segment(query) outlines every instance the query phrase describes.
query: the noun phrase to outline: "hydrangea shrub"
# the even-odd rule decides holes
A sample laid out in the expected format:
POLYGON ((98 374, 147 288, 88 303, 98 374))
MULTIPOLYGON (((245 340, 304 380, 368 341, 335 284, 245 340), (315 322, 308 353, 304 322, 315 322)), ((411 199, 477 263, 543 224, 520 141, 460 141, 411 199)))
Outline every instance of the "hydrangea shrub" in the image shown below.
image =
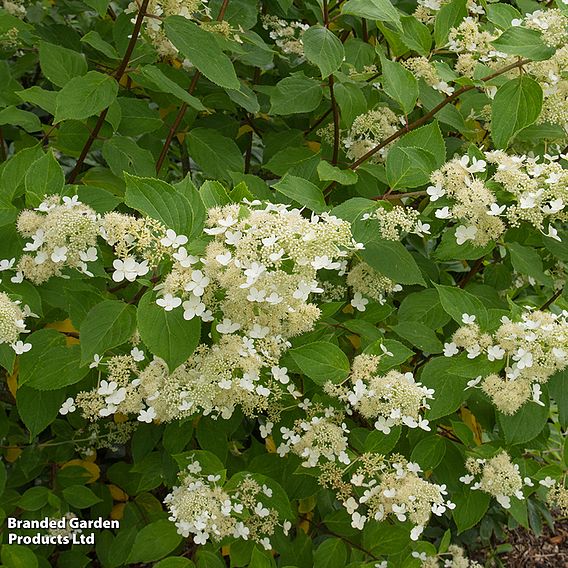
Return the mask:
POLYGON ((520 527, 538 533, 568 511, 566 428, 568 424, 568 298, 565 287, 568 258, 568 6, 566 2, 443 0, 60 0, 4 0, 0 12, 0 365, 3 374, 0 408, 0 517, 5 520, 0 557, 4 567, 118 566, 296 568, 479 568, 485 560, 499 566, 507 531, 520 527), (83 538, 95 519, 109 521, 95 529, 95 543, 83 538))

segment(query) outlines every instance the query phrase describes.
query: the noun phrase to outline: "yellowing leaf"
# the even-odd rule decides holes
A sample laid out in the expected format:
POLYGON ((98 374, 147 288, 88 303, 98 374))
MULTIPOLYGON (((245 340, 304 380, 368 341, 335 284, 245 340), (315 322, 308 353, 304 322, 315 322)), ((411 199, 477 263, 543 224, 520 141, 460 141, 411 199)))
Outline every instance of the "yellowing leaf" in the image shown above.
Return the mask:
POLYGON ((477 445, 481 445, 482 441, 482 429, 473 413, 465 407, 461 407, 461 417, 463 421, 472 431, 474 435, 474 440, 477 445))
POLYGON ((13 397, 16 398, 16 394, 18 386, 17 377, 18 377, 19 367, 18 359, 16 359, 13 373, 7 377, 7 384, 10 391, 13 397))
POLYGON ((73 333, 78 334, 79 332, 73 325, 70 319, 66 319, 60 321, 52 322, 45 325, 46 328, 50 328, 65 333, 73 333))
POLYGON ((310 522, 313 517, 313 512, 309 512, 303 516, 303 520, 299 523, 299 528, 304 531, 305 534, 308 534, 311 524, 310 522))
POLYGON ((241 137, 244 134, 249 133, 247 132, 252 132, 252 128, 247 124, 240 126, 238 133, 237 134, 237 138, 241 137))
POLYGON ((124 502, 128 500, 129 498, 128 494, 121 489, 117 486, 113 484, 108 484, 108 488, 114 501, 124 502))
POLYGON ((114 416, 114 422, 118 424, 127 422, 128 420, 128 416, 124 414, 120 413, 115 413, 114 416))
POLYGON ((114 520, 121 520, 123 517, 126 504, 124 503, 118 503, 113 506, 113 507, 110 514, 110 518, 114 520))
POLYGON ((354 335, 349 335, 348 338, 350 342, 353 346, 356 349, 360 349, 361 345, 361 341, 360 336, 354 335))
POLYGON ((100 469, 97 464, 89 462, 85 460, 75 459, 69 461, 62 465, 62 470, 66 467, 72 466, 76 466, 81 467, 89 472, 91 475, 87 483, 94 483, 100 476, 100 469))
POLYGON ((275 453, 276 451, 276 447, 273 439, 272 436, 268 436, 265 441, 265 446, 268 453, 275 453))
POLYGON ((311 150, 315 153, 319 152, 321 147, 321 143, 314 141, 307 141, 306 144, 310 150, 311 150))
POLYGON ((230 546, 228 545, 224 545, 221 550, 222 556, 229 556, 230 552, 230 546))
POLYGON ((22 450, 18 447, 13 446, 15 447, 9 447, 6 451, 5 457, 6 461, 12 463, 16 461, 22 452, 22 450))

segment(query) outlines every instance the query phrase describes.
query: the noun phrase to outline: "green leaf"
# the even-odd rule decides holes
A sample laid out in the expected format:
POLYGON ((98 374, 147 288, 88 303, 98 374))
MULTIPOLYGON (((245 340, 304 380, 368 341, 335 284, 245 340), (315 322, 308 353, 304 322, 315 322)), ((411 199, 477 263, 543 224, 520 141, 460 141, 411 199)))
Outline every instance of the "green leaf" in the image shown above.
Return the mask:
POLYGON ((141 529, 136 536, 133 546, 127 561, 129 564, 153 562, 162 558, 177 548, 183 538, 177 532, 176 526, 165 518, 148 524, 141 529))
POLYGON ((182 234, 191 238, 200 234, 203 226, 204 214, 204 206, 196 189, 187 186, 183 189, 177 189, 165 182, 157 179, 137 177, 125 174, 126 187, 125 202, 128 206, 163 223, 167 227, 172 229, 178 234, 182 234))
POLYGON ((101 53, 110 59, 119 59, 119 55, 114 47, 103 39, 98 32, 92 30, 85 35, 81 38, 81 42, 85 43, 101 53))
POLYGON ((322 542, 314 552, 314 568, 343 568, 347 565, 348 549, 342 540, 338 538, 328 538, 322 542))
POLYGON ((135 307, 118 300, 106 300, 94 306, 87 314, 80 327, 82 364, 91 362, 95 354, 103 355, 108 350, 122 345, 132 337, 136 324, 136 311, 135 307))
MULTIPOLYGON (((563 428, 568 427, 568 369, 557 373, 549 379, 548 386, 550 394, 557 404, 559 412, 559 421, 563 428)), ((568 448, 568 444, 566 444, 564 448, 568 448)))
POLYGON ((541 112, 543 94, 541 86, 537 82, 525 75, 520 76, 507 82, 499 88, 494 98, 492 106, 491 136, 497 148, 506 148, 516 133, 535 122, 541 112))
POLYGON ((451 28, 457 28, 463 19, 467 17, 468 13, 467 6, 467 0, 453 0, 453 1, 442 6, 442 7, 437 13, 434 26, 434 36, 436 47, 443 47, 447 43, 449 34, 451 28))
POLYGON ((526 402, 514 415, 507 415, 497 412, 497 420, 500 430, 503 434, 506 442, 509 445, 523 444, 533 439, 541 433, 547 422, 549 415, 549 399, 547 386, 543 384, 541 400, 545 406, 541 406, 531 401, 526 402))
POLYGON ((37 557, 31 549, 25 546, 14 544, 2 544, 1 556, 2 564, 5 568, 38 568, 38 561, 37 557))
POLYGON ((441 304, 444 309, 458 324, 463 325, 464 323, 462 319, 463 314, 476 315, 476 322, 480 325, 483 330, 489 323, 489 318, 487 310, 482 302, 475 296, 459 288, 447 286, 435 285, 439 295, 441 304))
POLYGON ((433 330, 427 326, 417 321, 410 321, 404 322, 404 321, 390 328, 395 332, 395 333, 415 346, 422 351, 430 353, 439 353, 443 350, 443 346, 433 330))
MULTIPOLYGON (((508 54, 521 56, 536 61, 549 59, 555 52, 555 48, 546 45, 542 39, 542 35, 539 31, 518 26, 514 27, 510 27, 503 32, 500 37, 492 42, 495 47, 500 51, 508 54)), ((498 7, 504 7, 500 3, 498 7)))
POLYGON ((36 486, 28 489, 25 492, 18 501, 18 506, 22 509, 28 511, 37 511, 47 504, 50 493, 49 489, 44 486, 36 486))
POLYGON ((376 240, 366 244, 365 249, 360 252, 361 257, 378 272, 386 276, 397 283, 402 284, 419 284, 426 287, 426 285, 421 272, 415 260, 408 250, 399 241, 376 240))
POLYGON ((16 404, 20 418, 30 432, 30 439, 33 439, 52 423, 57 418, 60 408, 66 397, 65 390, 38 390, 30 388, 26 386, 19 386, 16 395, 16 404))
POLYGON ((491 498, 490 495, 480 490, 472 491, 469 488, 460 493, 454 493, 452 499, 456 503, 456 507, 453 511, 452 515, 458 529, 458 534, 476 525, 483 517, 487 512, 491 498))
POLYGON ((179 308, 168 312, 156 304, 155 298, 151 292, 147 292, 140 301, 137 312, 138 330, 142 340, 153 354, 165 360, 171 372, 189 358, 198 345, 200 338, 200 320, 197 316, 190 320, 185 320, 183 316, 183 309, 179 308))
POLYGON ((208 209, 212 207, 221 206, 231 203, 231 199, 228 194, 226 189, 222 184, 217 181, 208 180, 200 187, 199 192, 200 197, 205 207, 208 209))
POLYGON ((318 384, 323 384, 328 381, 338 383, 344 380, 349 374, 350 366, 346 355, 340 348, 331 343, 320 341, 307 344, 290 350, 288 353, 304 374, 313 380, 318 384))
POLYGON ((393 555, 404 549, 410 542, 410 532, 407 528, 390 524, 387 520, 382 522, 376 522, 366 523, 363 533, 362 543, 364 548, 376 555, 393 555))
POLYGON ((188 144, 190 155, 201 168, 206 176, 217 179, 218 178, 229 181, 231 180, 230 172, 244 172, 244 159, 241 151, 235 142, 231 139, 223 135, 217 130, 205 128, 193 128, 188 135, 188 144))
POLYGON ((15 106, 9 106, 0 111, 0 126, 8 125, 21 127, 28 132, 36 132, 41 130, 41 123, 36 114, 16 108, 15 106))
POLYGON ((56 112, 53 123, 58 123, 64 120, 71 119, 82 120, 99 113, 111 105, 116 98, 118 90, 118 83, 110 76, 94 71, 90 71, 86 75, 74 78, 67 82, 57 96, 56 103, 56 112))
POLYGON ((102 502, 102 499, 95 494, 92 490, 83 485, 70 485, 72 486, 65 487, 62 492, 66 502, 73 507, 80 509, 88 508, 98 503, 102 502))
POLYGON ((485 376, 499 369, 500 362, 491 363, 486 360, 479 360, 479 357, 474 360, 468 359, 466 353, 451 357, 437 357, 430 360, 424 366, 419 380, 426 386, 435 390, 434 399, 429 402, 431 408, 428 412, 428 419, 433 420, 451 414, 456 411, 467 397, 469 391, 465 391, 468 381, 480 375, 485 376))
POLYGON ((333 32, 326 28, 318 26, 307 29, 302 36, 302 41, 304 45, 304 52, 307 59, 312 63, 318 66, 321 72, 322 78, 326 78, 333 73, 338 70, 342 63, 345 55, 343 45, 333 32))
POLYGON ((353 122, 357 116, 366 112, 367 108, 367 102, 362 90, 358 84, 350 83, 337 83, 334 90, 337 103, 340 109, 340 124, 342 128, 350 128, 353 122))
POLYGON ((342 185, 352 185, 358 182, 358 176, 356 172, 352 170, 342 170, 325 160, 323 160, 318 163, 317 170, 320 180, 325 181, 334 181, 342 185))
POLYGON ((207 79, 224 88, 240 90, 240 84, 231 61, 221 48, 213 33, 206 31, 185 17, 179 16, 166 17, 164 28, 167 36, 170 40, 180 51, 182 55, 189 59, 192 63, 207 79))
POLYGON ((405 16, 401 18, 402 31, 400 37, 403 43, 410 49, 416 51, 419 55, 426 56, 429 54, 432 44, 432 39, 430 31, 427 26, 419 21, 413 16, 405 16))
POLYGON ((343 5, 342 14, 348 14, 372 20, 376 20, 393 24, 397 27, 400 27, 400 15, 398 11, 389 0, 349 0, 343 5))
POLYGON ((399 104, 404 114, 409 114, 414 109, 419 93, 417 81, 413 74, 399 63, 390 60, 380 53, 382 72, 382 84, 386 94, 399 104))
POLYGON ((443 438, 435 433, 422 439, 413 447, 411 455, 411 461, 418 463, 424 471, 433 470, 442 460, 446 452, 446 445, 443 438))
POLYGON ((437 329, 444 326, 451 318, 445 311, 441 305, 438 292, 434 289, 427 289, 419 292, 412 293, 404 298, 399 307, 397 314, 400 322, 419 322, 427 326, 431 329, 437 329))
POLYGON ((89 368, 80 368, 80 349, 78 345, 66 346, 65 337, 56 331, 49 329, 42 329, 31 334, 26 341, 32 344, 32 349, 20 356, 20 363, 19 384, 40 390, 55 390, 79 382, 88 372, 89 368))
MULTIPOLYGON (((511 5, 507 4, 495 3, 497 4, 488 4, 486 12, 487 12, 487 19, 501 28, 505 30, 511 27, 511 22, 515 19, 522 19, 521 13, 511 5)), ((521 28, 524 30, 527 28, 521 28)))
POLYGON ((59 87, 64 87, 71 79, 85 75, 88 69, 87 63, 84 55, 75 51, 56 44, 41 41, 39 44, 39 61, 42 72, 45 77, 55 85, 59 87))
POLYGON ((45 110, 50 114, 55 114, 57 91, 47 91, 38 86, 34 86, 27 89, 15 92, 23 101, 31 103, 45 110))
POLYGON ((25 184, 25 177, 32 164, 44 155, 40 144, 21 150, 14 155, 5 163, 0 175, 0 194, 9 202, 24 192, 25 184))
POLYGON ((162 126, 163 123, 157 111, 149 106, 147 101, 124 97, 119 97, 117 101, 119 105, 121 113, 121 119, 119 127, 119 132, 124 136, 138 136, 149 132, 153 132, 162 126))
POLYGON ((272 91, 270 96, 271 106, 270 113, 277 115, 286 115, 311 112, 315 110, 320 104, 322 97, 322 88, 320 82, 310 78, 306 77, 302 74, 296 74, 280 81, 272 91))
POLYGON ((552 285, 552 278, 544 273, 542 258, 534 248, 524 246, 516 242, 506 243, 511 256, 511 263, 516 271, 522 274, 532 277, 541 284, 548 285, 552 285))
POLYGON ((363 451, 386 455, 393 450, 401 436, 402 430, 402 426, 392 426, 390 434, 385 434, 376 430, 370 431, 365 439, 363 451))
POLYGON ((407 147, 394 147, 388 152, 386 163, 386 172, 389 185, 392 189, 407 188, 414 188, 426 184, 430 178, 430 174, 436 169, 436 160, 434 155, 430 152, 421 148, 407 147))
POLYGON ((288 174, 273 186, 276 191, 288 197, 303 206, 307 207, 316 213, 320 213, 328 208, 321 190, 315 185, 304 179, 288 174))
POLYGON ((153 156, 150 151, 142 148, 132 139, 124 136, 115 135, 103 143, 102 154, 112 172, 118 177, 122 177, 124 173, 129 173, 142 176, 151 176, 155 173, 153 156))
POLYGON ((154 568, 195 568, 195 564, 190 560, 186 558, 182 557, 169 557, 160 561, 154 565, 154 568))
POLYGON ((204 111, 206 109, 199 99, 193 96, 175 82, 168 77, 158 68, 154 66, 148 65, 141 68, 140 71, 141 75, 152 83, 158 91, 168 93, 174 96, 180 100, 186 103, 191 107, 198 111, 204 111))
POLYGON ((65 183, 64 173, 61 167, 55 158, 52 152, 50 151, 31 165, 25 177, 26 199, 27 206, 37 207, 43 200, 45 195, 60 194, 65 183))

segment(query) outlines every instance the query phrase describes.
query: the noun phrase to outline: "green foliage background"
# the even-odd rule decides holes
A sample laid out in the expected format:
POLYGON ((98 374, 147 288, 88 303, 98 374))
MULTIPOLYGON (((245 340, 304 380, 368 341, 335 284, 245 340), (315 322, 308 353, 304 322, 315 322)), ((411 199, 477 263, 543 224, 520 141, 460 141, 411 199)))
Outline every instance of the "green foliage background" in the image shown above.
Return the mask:
MULTIPOLYGON (((0 259, 19 258, 24 244, 14 225, 21 209, 38 207, 45 195, 75 196, 101 214, 114 210, 153 218, 197 243, 202 239, 206 210, 247 198, 292 204, 317 213, 328 211, 351 223, 354 237, 366 245, 360 256, 375 270, 404 286, 383 305, 373 301, 363 313, 350 308, 350 297, 325 308, 313 332, 295 340, 286 362, 308 397, 320 397, 325 380, 344 380, 353 357, 382 343, 393 353, 396 368, 413 372, 436 393, 428 414, 431 432, 399 427, 387 436, 350 418, 350 444, 359 451, 398 453, 420 464, 428 478, 446 486, 457 509, 433 520, 418 543, 409 540, 410 525, 390 520, 369 523, 357 532, 331 489, 323 489, 296 456, 276 456, 273 440, 259 436, 259 422, 237 412, 229 421, 198 415, 184 422, 139 424, 130 441, 116 449, 88 453, 87 422, 78 414, 58 414, 65 399, 97 384, 97 371, 88 367, 95 354, 119 353, 138 328, 146 352, 164 358, 173 368, 187 359, 200 341, 208 342, 209 327, 181 319, 167 321, 149 291, 165 272, 117 288, 107 256, 91 278, 74 271, 39 286, 12 282, 13 272, 2 272, 1 290, 28 305, 39 317, 30 323, 32 351, 17 356, 7 344, 0 345, 3 384, 0 407, 0 515, 30 519, 61 516, 69 511, 83 518, 120 518, 120 530, 99 532, 96 546, 1 546, 1 565, 11 568, 153 565, 164 568, 233 566, 323 568, 382 566, 412 568, 422 564, 413 552, 444 555, 451 541, 472 551, 484 546, 495 557, 505 549, 491 549, 507 528, 522 526, 538 533, 553 520, 540 480, 550 477, 563 484, 567 463, 568 390, 565 370, 543 386, 543 407, 529 402, 513 417, 499 413, 482 393, 464 387, 488 365, 440 354, 466 312, 494 330, 503 314, 514 318, 526 305, 559 313, 568 306, 565 288, 568 231, 562 220, 556 224, 562 243, 524 223, 483 247, 455 243, 455 225, 436 218, 426 192, 431 173, 457 154, 481 159, 484 150, 503 149, 512 154, 560 154, 559 162, 566 167, 566 126, 539 121, 544 87, 525 70, 528 62, 549 60, 555 52, 537 31, 510 22, 546 6, 532 0, 482 3, 481 27, 499 36, 493 47, 516 60, 497 70, 478 61, 472 78, 455 70, 456 54, 447 49, 448 32, 469 15, 465 0, 448 1, 426 24, 413 16, 416 2, 381 0, 209 0, 210 13, 190 21, 178 15, 166 18, 162 27, 180 56, 163 58, 152 41, 140 13, 150 4, 140 0, 128 14, 124 0, 42 0, 0 10, 0 259), (272 552, 240 539, 200 546, 178 535, 161 501, 175 483, 185 455, 195 449, 220 462, 227 478, 244 471, 268 476, 283 492, 282 509, 291 512, 292 531, 274 538, 272 552), (509 511, 459 482, 466 456, 488 457, 503 447, 536 486, 509 511), (377 108, 391 108, 403 119, 398 131, 352 160, 341 140, 357 116, 377 108), (400 242, 386 240, 362 215, 395 205, 415 208, 431 223, 429 240, 410 234, 400 242), (303 57, 284 53, 262 25, 261 14, 304 23, 303 57), (400 63, 415 55, 435 61, 442 80, 453 85, 453 93, 437 91, 400 63), (387 159, 375 160, 390 142, 387 159), (329 137, 317 133, 327 126, 329 137)), ((568 7, 560 1, 545 5, 568 16, 568 7)))

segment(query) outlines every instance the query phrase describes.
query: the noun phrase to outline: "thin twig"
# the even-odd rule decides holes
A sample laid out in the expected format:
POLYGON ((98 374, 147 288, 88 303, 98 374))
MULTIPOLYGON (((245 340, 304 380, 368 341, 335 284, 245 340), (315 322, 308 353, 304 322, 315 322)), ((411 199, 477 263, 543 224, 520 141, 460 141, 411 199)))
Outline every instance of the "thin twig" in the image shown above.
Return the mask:
POLYGON ((304 136, 306 136, 312 133, 332 112, 334 110, 330 107, 314 124, 305 131, 304 132, 304 136))
MULTIPOLYGON (((166 140, 163 146, 156 164, 156 174, 159 174, 164 162, 174 136, 189 106, 184 102, 181 106, 168 133, 166 140)), ((188 94, 193 94, 201 74, 199 70, 196 70, 189 88, 188 89, 188 94)), ((223 20, 228 4, 229 0, 224 0, 217 17, 217 21, 223 20)))
MULTIPOLYGON (((350 166, 353 170, 357 168, 387 145, 410 131, 415 129, 423 125, 436 115, 441 109, 458 98, 464 93, 477 88, 475 85, 466 85, 456 91, 451 95, 447 97, 426 114, 412 123, 401 128, 392 135, 373 148, 350 166)), ((486 82, 517 67, 521 67, 531 61, 529 60, 522 60, 505 67, 481 79, 482 82, 486 82)))
POLYGON ((477 274, 483 265, 483 256, 482 258, 477 259, 468 272, 459 283, 459 288, 464 288, 471 280, 475 274, 477 274))
MULTIPOLYGON (((333 144, 332 165, 337 165, 338 160, 340 139, 339 108, 336 101, 334 91, 334 78, 333 74, 330 74, 328 83, 329 87, 331 105, 331 109, 333 114, 333 124, 334 128, 333 137, 333 144)), ((325 27, 329 29, 330 22, 329 19, 328 4, 327 0, 323 0, 323 14, 325 27)))
MULTIPOLYGON (((405 134, 425 124, 447 105, 453 102, 463 94, 478 87, 474 85, 466 85, 456 91, 451 95, 447 97, 427 113, 415 121, 403 127, 374 147, 348 167, 350 169, 355 170, 387 145, 396 140, 405 134)), ((487 82, 513 69, 521 67, 531 61, 527 59, 522 59, 499 70, 481 79, 482 82, 487 82)), ((324 190, 324 195, 328 195, 336 182, 331 182, 324 190)))
POLYGON ((562 294, 565 288, 561 288, 555 292, 539 309, 541 311, 546 309, 556 301, 562 294))
MULTIPOLYGON (((150 0, 143 0, 138 13, 132 34, 125 53, 121 62, 115 74, 115 79, 119 84, 127 67, 134 49, 143 21, 145 13, 150 0)), ((109 108, 105 108, 100 114, 96 124, 83 148, 75 166, 69 176, 68 183, 73 183, 81 170, 84 161, 91 147, 99 133, 104 123, 109 108)))

